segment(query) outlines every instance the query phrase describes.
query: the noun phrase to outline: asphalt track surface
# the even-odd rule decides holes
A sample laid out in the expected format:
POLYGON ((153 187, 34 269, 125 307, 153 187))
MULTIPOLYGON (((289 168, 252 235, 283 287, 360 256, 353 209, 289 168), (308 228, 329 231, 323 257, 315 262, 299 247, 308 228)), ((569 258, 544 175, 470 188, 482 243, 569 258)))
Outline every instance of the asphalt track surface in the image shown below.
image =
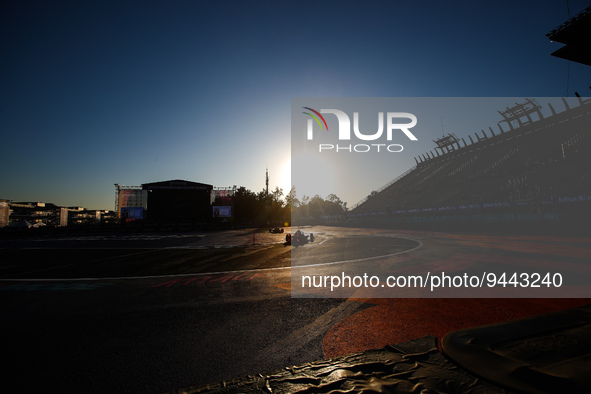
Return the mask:
POLYGON ((470 269, 476 263, 493 264, 508 260, 555 262, 575 271, 591 260, 591 239, 587 237, 460 234, 408 231, 345 229, 330 227, 304 228, 317 236, 315 242, 296 247, 284 245, 284 235, 250 230, 190 233, 91 235, 0 240, 0 281, 2 350, 8 362, 2 384, 25 391, 160 393, 282 368, 433 335, 440 339, 451 331, 589 304, 589 298, 369 298, 357 293, 343 298, 292 298, 291 252, 310 274, 338 273, 346 268, 359 273, 376 260, 406 266, 444 263, 459 269, 470 269))

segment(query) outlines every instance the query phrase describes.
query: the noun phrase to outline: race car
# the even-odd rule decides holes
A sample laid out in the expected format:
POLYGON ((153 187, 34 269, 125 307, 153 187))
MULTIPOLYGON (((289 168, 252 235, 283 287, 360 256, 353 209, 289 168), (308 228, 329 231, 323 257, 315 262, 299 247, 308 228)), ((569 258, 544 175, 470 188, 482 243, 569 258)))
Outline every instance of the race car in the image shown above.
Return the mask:
POLYGON ((297 247, 297 246, 306 244, 309 242, 314 242, 314 235, 311 233, 308 235, 301 231, 302 230, 298 230, 294 233, 293 237, 291 234, 287 234, 286 237, 286 244, 289 244, 297 247))
POLYGON ((276 227, 274 228, 269 230, 270 233, 284 233, 284 229, 282 228, 276 227))

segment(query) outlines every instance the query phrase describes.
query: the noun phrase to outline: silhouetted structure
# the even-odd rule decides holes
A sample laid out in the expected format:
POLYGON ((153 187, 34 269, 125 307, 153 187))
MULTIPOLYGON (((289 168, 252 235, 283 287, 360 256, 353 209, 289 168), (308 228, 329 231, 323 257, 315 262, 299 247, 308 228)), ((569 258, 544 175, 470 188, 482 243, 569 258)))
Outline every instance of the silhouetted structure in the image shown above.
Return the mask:
POLYGON ((212 218, 211 205, 212 185, 205 184, 182 180, 170 180, 166 181, 142 184, 142 190, 147 191, 147 213, 146 217, 150 222, 199 223, 206 223, 212 218))
POLYGON ((534 121, 530 115, 537 112, 538 120, 543 119, 543 116, 540 110, 542 108, 535 99, 527 99, 522 103, 515 103, 515 106, 511 107, 507 107, 505 111, 497 111, 502 115, 504 120, 499 122, 499 124, 504 122, 508 124, 509 128, 512 130, 516 127, 521 127, 534 121), (524 122, 523 118, 527 118, 524 122))
MULTIPOLYGON (((437 144, 436 150, 440 149, 441 153, 447 153, 454 150, 459 148, 459 141, 457 137, 453 134, 448 134, 448 135, 433 141, 437 144)), ((439 156, 439 151, 438 154, 439 156)))
POLYGON ((566 45, 551 54, 562 59, 569 60, 591 66, 591 6, 584 10, 546 35, 550 40, 564 44, 566 45))

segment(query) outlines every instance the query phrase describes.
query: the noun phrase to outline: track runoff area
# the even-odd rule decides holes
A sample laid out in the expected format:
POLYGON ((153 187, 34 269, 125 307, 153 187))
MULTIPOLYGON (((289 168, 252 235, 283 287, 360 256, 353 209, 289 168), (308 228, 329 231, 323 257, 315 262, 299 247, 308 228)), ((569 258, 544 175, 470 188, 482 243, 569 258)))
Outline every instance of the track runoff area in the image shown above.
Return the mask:
POLYGON ((589 303, 584 288, 591 245, 587 237, 470 234, 314 227, 300 229, 314 236, 314 241, 299 245, 285 244, 285 234, 269 234, 268 229, 194 233, 94 235, 1 240, 2 262, 0 286, 4 306, 2 332, 13 339, 8 346, 14 355, 12 377, 24 388, 54 387, 69 391, 103 391, 123 388, 128 392, 140 392, 148 388, 159 392, 278 369, 290 365, 343 355, 432 335, 440 339, 451 331, 581 306, 589 303), (562 283, 539 280, 540 288, 510 283, 512 274, 537 273, 562 274, 562 283), (429 273, 443 279, 439 286, 425 279, 429 286, 404 286, 400 277, 409 278, 429 273), (581 279, 575 284, 579 297, 571 297, 568 286, 574 272, 581 279), (482 272, 495 273, 484 277, 483 285, 470 289, 470 277, 482 278, 482 272), (492 268, 500 266, 507 270, 504 279, 492 268), (88 380, 89 373, 97 379, 91 386, 88 380), (445 275, 450 277, 446 291, 445 275))

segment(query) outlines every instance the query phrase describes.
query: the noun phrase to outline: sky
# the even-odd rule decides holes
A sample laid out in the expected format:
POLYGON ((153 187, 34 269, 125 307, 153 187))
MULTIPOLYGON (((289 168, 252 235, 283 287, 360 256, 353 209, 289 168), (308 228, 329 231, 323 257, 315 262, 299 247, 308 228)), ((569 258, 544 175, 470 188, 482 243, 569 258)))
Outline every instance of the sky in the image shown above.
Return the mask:
MULTIPOLYGON (((0 200, 50 202, 62 206, 83 206, 89 209, 115 209, 115 183, 126 185, 181 179, 222 187, 243 186, 257 193, 265 188, 265 170, 269 170, 270 188, 290 189, 291 142, 291 101, 298 97, 557 97, 590 94, 591 68, 549 55, 562 45, 548 41, 547 33, 591 4, 587 1, 565 0, 456 2, 426 1, 223 1, 211 2, 189 1, 22 1, 0 5, 0 147, 0 200)), ((354 185, 336 194, 350 206, 386 182, 376 178, 373 185, 354 185)), ((407 156, 392 173, 392 179, 414 165, 414 156, 407 156)), ((434 148, 433 138, 422 138, 415 150, 425 152, 434 148)))

